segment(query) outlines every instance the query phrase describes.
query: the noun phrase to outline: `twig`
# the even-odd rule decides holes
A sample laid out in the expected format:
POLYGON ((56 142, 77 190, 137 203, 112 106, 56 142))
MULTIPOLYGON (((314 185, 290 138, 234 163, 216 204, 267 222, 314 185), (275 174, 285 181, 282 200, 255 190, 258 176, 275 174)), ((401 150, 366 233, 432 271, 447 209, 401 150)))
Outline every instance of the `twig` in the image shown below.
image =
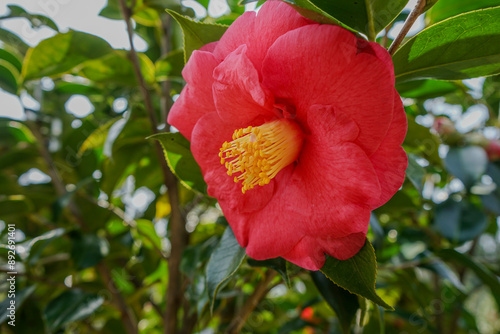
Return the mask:
MULTIPOLYGON (((114 286, 109 269, 104 262, 100 262, 96 267, 111 293, 113 297, 112 300, 120 311, 125 328, 128 334, 134 334, 138 333, 137 325, 132 314, 119 290, 114 286)), ((37 140, 40 154, 48 166, 48 172, 57 194, 60 197, 66 194, 66 187, 56 168, 53 160, 46 146, 47 143, 45 138, 38 129, 38 124, 30 126, 29 121, 27 124, 37 140)), ((71 217, 82 230, 86 232, 87 228, 84 219, 75 203, 70 198, 68 205, 68 207, 71 213, 71 217)))
POLYGON ((233 319, 226 330, 225 334, 235 334, 240 333, 241 330, 254 309, 265 296, 269 290, 267 288, 268 286, 277 274, 274 270, 269 270, 266 275, 264 279, 259 282, 255 289, 253 293, 247 300, 243 306, 240 311, 233 319))
MULTIPOLYGON (((162 148, 157 141, 155 145, 157 155, 161 165, 165 183, 170 201, 171 211, 169 223, 170 227, 172 249, 168 263, 169 275, 169 280, 166 295, 166 309, 164 319, 164 333, 173 334, 177 332, 177 312, 181 308, 183 299, 182 282, 182 274, 180 270, 180 264, 183 251, 188 243, 188 234, 185 228, 185 221, 180 209, 177 180, 168 167, 164 158, 162 148)), ((140 68, 139 60, 133 42, 133 31, 131 23, 131 9, 126 7, 125 0, 119 0, 120 5, 123 16, 124 16, 131 48, 130 53, 130 59, 145 102, 145 107, 150 119, 152 132, 154 134, 158 133, 158 124, 151 97, 140 68)))
POLYGON ((402 29, 396 38, 392 43, 388 51, 389 51, 391 57, 396 51, 399 46, 418 17, 422 14, 427 2, 426 0, 418 0, 418 1, 415 7, 411 12, 407 18, 402 29))

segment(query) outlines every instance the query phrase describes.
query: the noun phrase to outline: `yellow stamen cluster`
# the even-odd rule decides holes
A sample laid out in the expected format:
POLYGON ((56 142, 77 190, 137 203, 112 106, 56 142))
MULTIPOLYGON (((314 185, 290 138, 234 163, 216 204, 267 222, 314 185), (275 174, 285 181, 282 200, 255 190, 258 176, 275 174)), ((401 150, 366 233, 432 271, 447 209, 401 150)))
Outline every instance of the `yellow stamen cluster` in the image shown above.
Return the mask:
POLYGON ((232 141, 223 143, 219 155, 221 162, 227 169, 227 174, 234 177, 234 182, 242 182, 242 192, 244 193, 248 190, 254 188, 256 185, 263 186, 269 183, 278 173, 282 169, 297 160, 302 144, 303 138, 302 131, 294 122, 283 119, 266 123, 260 126, 254 127, 250 126, 246 128, 238 129, 233 133, 232 141))

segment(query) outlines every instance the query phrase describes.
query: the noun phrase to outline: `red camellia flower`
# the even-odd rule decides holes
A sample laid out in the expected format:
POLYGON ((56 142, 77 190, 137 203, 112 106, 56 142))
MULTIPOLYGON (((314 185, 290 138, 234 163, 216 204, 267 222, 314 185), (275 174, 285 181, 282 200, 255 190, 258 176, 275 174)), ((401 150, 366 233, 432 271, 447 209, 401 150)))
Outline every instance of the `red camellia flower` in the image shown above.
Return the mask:
POLYGON ((285 2, 267 1, 257 13, 247 12, 235 21, 218 42, 210 43, 192 54, 183 71, 187 84, 170 112, 168 121, 190 140, 193 154, 200 166, 208 187, 208 194, 217 199, 238 241, 250 257, 259 260, 282 257, 306 269, 317 270, 323 266, 327 254, 343 261, 356 254, 364 244, 371 211, 388 201, 403 183, 408 158, 401 147, 407 128, 404 110, 399 96, 395 90, 392 60, 387 51, 378 45, 358 38, 352 33, 338 26, 318 24, 301 16, 285 2))

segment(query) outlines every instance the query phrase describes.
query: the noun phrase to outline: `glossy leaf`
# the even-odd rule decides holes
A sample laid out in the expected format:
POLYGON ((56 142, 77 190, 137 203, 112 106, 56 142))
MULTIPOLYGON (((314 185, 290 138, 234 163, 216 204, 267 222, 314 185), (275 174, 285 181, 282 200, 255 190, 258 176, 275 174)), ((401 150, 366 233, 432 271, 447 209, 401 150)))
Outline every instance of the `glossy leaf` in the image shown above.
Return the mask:
POLYGON ((228 225, 219 243, 212 254, 208 262, 206 272, 207 288, 209 297, 211 301, 211 309, 213 309, 215 298, 219 290, 223 288, 228 281, 234 274, 241 264, 245 256, 245 250, 240 246, 233 233, 230 227, 228 225))
POLYGON ((69 323, 86 318, 92 314, 102 305, 104 301, 103 297, 97 295, 84 292, 76 289, 72 289, 64 292, 48 303, 44 311, 48 329, 53 332, 69 323))
POLYGON ((481 210, 472 204, 464 200, 457 202, 452 199, 450 199, 445 202, 440 204, 436 207, 436 211, 434 221, 434 226, 439 233, 452 242, 461 243, 475 238, 481 234, 487 228, 487 217, 481 210))
POLYGON ((318 290, 328 304, 330 305, 337 315, 343 332, 347 334, 350 333, 350 328, 359 307, 358 297, 354 294, 351 293, 335 284, 322 273, 317 271, 310 272, 312 279, 318 290))
POLYGON ((367 239, 365 244, 357 254, 349 259, 342 261, 326 255, 326 261, 321 270, 331 281, 349 292, 368 299, 377 304, 390 310, 394 309, 381 299, 375 292, 375 282, 377 271, 377 263, 373 247, 367 239))
POLYGON ((25 80, 37 79, 46 76, 53 76, 64 73, 72 69, 76 66, 88 60, 98 58, 108 54, 111 50, 110 45, 104 40, 94 35, 82 32, 70 30, 69 32, 56 35, 41 42, 35 47, 29 50, 24 60, 22 75, 25 80))
POLYGON ((488 162, 488 158, 483 148, 476 146, 466 146, 468 147, 452 148, 450 149, 445 159, 446 169, 452 174, 461 180, 468 189, 483 175, 486 170, 488 162))
POLYGON ((22 57, 16 49, 8 45, 3 45, 1 50, 0 48, 0 59, 4 60, 14 65, 19 73, 22 69, 22 57))
POLYGON ((83 269, 94 266, 102 260, 109 252, 109 246, 108 242, 104 239, 96 235, 90 234, 84 235, 78 235, 73 239, 71 255, 78 269, 83 269))
POLYGON ((408 154, 408 165, 406 171, 406 175, 408 178, 419 192, 421 193, 423 189, 423 183, 425 175, 425 169, 417 163, 417 161, 418 157, 412 154, 408 154))
POLYGON ((500 73, 500 22, 498 18, 500 14, 500 6, 489 9, 474 11, 445 20, 426 29, 416 35, 409 40, 394 54, 393 59, 395 69, 396 81, 400 83, 411 80, 431 78, 446 80, 457 80, 490 75, 500 73))
POLYGON ((181 27, 183 32, 184 52, 184 61, 187 62, 193 51, 202 47, 202 46, 211 42, 218 41, 227 29, 228 26, 217 24, 204 23, 195 21, 174 11, 166 9, 167 11, 178 23, 181 27))
POLYGON ((428 99, 437 97, 442 96, 447 94, 458 90, 458 86, 452 82, 435 80, 427 79, 429 80, 422 80, 405 82, 397 85, 396 88, 401 96, 407 98, 411 98, 428 99))
POLYGON ((500 1, 496 0, 438 0, 435 4, 430 10, 428 10, 425 16, 425 20, 427 25, 433 24, 454 16, 467 12, 489 7, 498 6, 500 1))
POLYGON ((439 146, 441 143, 440 139, 437 136, 430 132, 430 129, 421 125, 417 123, 413 117, 409 116, 408 119, 408 132, 403 144, 406 148, 410 148, 412 153, 420 155, 429 161, 437 165, 442 165, 442 160, 439 155, 439 146))
POLYGON ((16 48, 23 54, 29 49, 29 47, 20 37, 8 30, 4 29, 0 27, 0 40, 7 44, 16 48))
POLYGON ((157 81, 174 80, 182 81, 181 71, 183 67, 184 61, 184 54, 182 49, 178 49, 171 52, 156 61, 155 66, 156 69, 155 74, 157 81))
POLYGON ((375 39, 376 34, 382 30, 397 17, 405 6, 408 0, 385 1, 381 0, 368 1, 348 0, 333 0, 329 1, 323 0, 285 0, 285 1, 304 8, 318 12, 322 14, 327 13, 329 17, 339 21, 357 31, 361 32, 370 37, 371 41, 375 39))
POLYGON ((191 153, 189 141, 183 137, 180 133, 164 133, 151 136, 150 138, 158 140, 162 145, 166 159, 170 168, 178 177, 183 184, 190 189, 196 190, 202 193, 206 193, 207 187, 202 175, 201 170, 191 153))

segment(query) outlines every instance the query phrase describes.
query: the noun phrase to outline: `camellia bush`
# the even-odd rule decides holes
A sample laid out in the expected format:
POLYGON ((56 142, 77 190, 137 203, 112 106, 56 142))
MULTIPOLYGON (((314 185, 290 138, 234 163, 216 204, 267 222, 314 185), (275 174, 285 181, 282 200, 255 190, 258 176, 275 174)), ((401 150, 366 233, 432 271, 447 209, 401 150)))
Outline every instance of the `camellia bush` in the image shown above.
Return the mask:
POLYGON ((130 49, 115 49, 100 37, 76 30, 60 31, 53 19, 12 5, 0 22, 23 17, 34 29, 51 28, 54 35, 31 47, 20 33, 0 27, 0 89, 34 103, 24 105, 23 118, 0 117, 0 327, 2 333, 280 333, 444 333, 500 333, 500 7, 499 0, 390 0, 386 1, 320 0, 227 1, 227 11, 219 17, 209 17, 210 0, 109 0, 99 15, 125 23, 130 49), (85 116, 67 112, 69 100, 87 101, 94 111, 85 116), (134 36, 141 36, 148 46, 144 52, 136 51, 134 36))

